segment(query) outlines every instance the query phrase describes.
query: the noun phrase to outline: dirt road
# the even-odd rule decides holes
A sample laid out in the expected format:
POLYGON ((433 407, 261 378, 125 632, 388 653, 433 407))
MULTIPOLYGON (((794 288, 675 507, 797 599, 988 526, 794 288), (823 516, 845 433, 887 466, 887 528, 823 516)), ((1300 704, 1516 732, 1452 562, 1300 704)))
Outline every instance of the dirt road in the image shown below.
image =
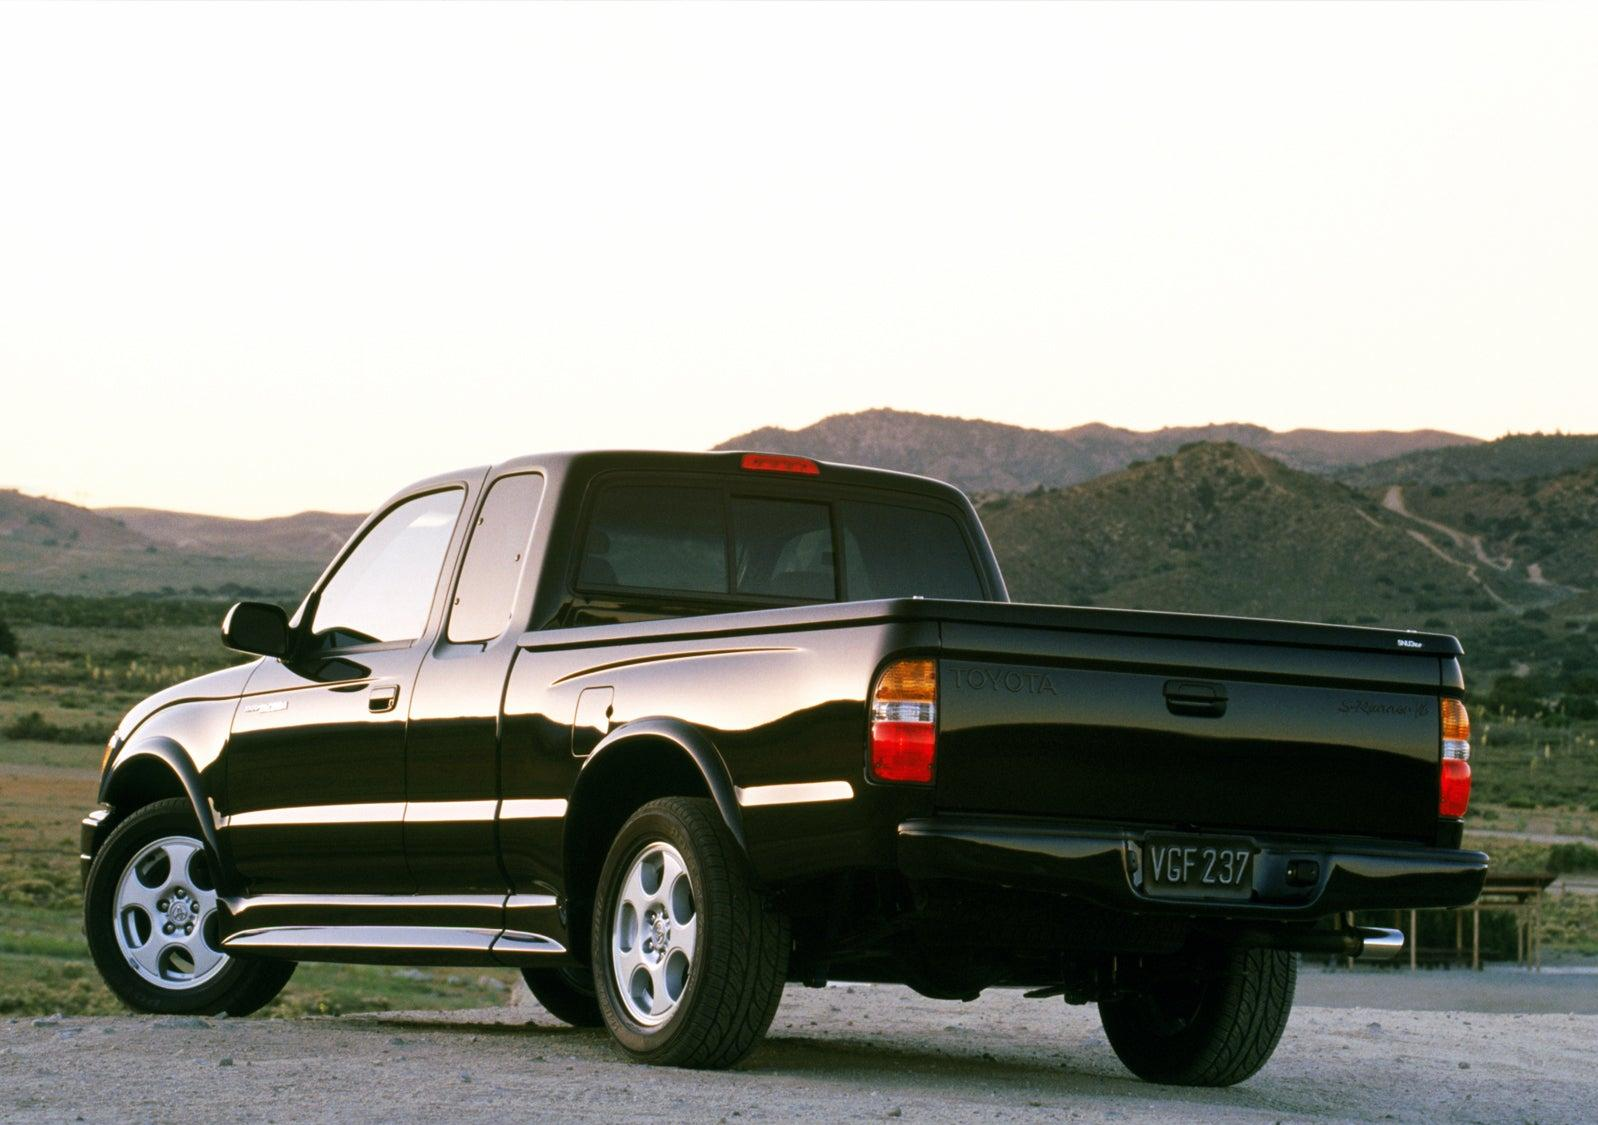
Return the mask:
MULTIPOLYGON (((925 1000, 899 988, 789 989, 767 1044, 735 1071, 716 1073, 651 1070, 621 1062, 601 1032, 566 1030, 533 1008, 288 1020, 108 1018, 17 1019, 0 1025, 0 1116, 8 1120, 259 1121, 410 1119, 638 1119, 742 1122, 764 1120, 1276 1120, 1305 1118, 1556 1122, 1590 1120, 1598 1095, 1591 1051, 1598 1038, 1598 1014, 1402 1011, 1317 1006, 1308 1001, 1344 991, 1308 969, 1299 1005, 1276 1057, 1259 1076, 1231 1090, 1199 1091, 1148 1086, 1127 1076, 1104 1041, 1094 1010, 994 992, 969 1005, 925 1000)), ((1472 987, 1471 974, 1421 974, 1445 994, 1472 987)), ((1395 996, 1393 983, 1372 982, 1363 995, 1395 996)), ((1575 982, 1591 1000, 1597 978, 1575 982)))

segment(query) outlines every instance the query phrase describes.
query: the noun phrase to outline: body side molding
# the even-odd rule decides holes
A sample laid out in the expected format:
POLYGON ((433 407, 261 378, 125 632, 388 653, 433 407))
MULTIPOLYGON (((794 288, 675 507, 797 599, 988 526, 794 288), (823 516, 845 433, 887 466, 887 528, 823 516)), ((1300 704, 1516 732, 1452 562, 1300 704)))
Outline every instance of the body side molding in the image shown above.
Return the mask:
POLYGON ((738 804, 745 808, 852 800, 855 795, 853 786, 846 780, 776 784, 735 788, 738 804))

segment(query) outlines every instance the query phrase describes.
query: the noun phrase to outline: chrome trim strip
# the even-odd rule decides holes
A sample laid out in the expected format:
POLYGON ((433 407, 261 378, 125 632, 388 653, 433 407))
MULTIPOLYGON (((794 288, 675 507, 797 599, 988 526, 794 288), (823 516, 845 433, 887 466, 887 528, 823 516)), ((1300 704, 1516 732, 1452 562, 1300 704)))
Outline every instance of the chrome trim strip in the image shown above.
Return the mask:
POLYGON ((223 947, 233 949, 264 948, 309 949, 325 948, 462 951, 489 952, 502 931, 496 929, 437 927, 366 926, 292 926, 288 927, 268 927, 240 932, 223 939, 223 947))
POLYGON ((247 811, 224 818, 221 824, 223 828, 237 827, 401 822, 404 818, 405 806, 403 802, 285 807, 247 811))
POLYGON ((492 945, 492 952, 499 954, 556 954, 566 952, 565 947, 552 939, 540 934, 511 930, 505 930, 492 945))
POLYGON ((735 789, 737 800, 742 807, 755 807, 850 800, 854 797, 854 790, 848 781, 839 780, 835 781, 768 785, 735 789))
POLYGON ((568 806, 567 799, 507 799, 500 803, 499 819, 543 819, 564 817, 568 806))
POLYGON ((557 898, 551 895, 525 894, 523 895, 512 895, 506 898, 504 905, 508 909, 553 908, 558 904, 557 898))
POLYGON ((395 908, 418 907, 462 908, 498 908, 504 906, 505 896, 501 894, 465 895, 436 894, 432 895, 316 894, 285 894, 265 894, 242 898, 225 900, 231 913, 238 915, 257 907, 297 908, 302 907, 348 908, 355 907, 395 908))
POLYGON ((495 816, 497 801, 493 799, 486 800, 414 802, 407 803, 404 818, 406 822, 459 822, 492 821, 495 816))

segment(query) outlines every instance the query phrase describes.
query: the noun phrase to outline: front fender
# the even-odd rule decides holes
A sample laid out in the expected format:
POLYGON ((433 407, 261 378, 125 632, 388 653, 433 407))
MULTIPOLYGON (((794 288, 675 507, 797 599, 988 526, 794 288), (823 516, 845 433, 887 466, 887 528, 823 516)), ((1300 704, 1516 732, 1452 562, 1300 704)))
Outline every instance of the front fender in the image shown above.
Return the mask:
MULTIPOLYGON (((136 802, 141 805, 155 799, 179 795, 171 790, 173 782, 190 804, 203 840, 214 856, 223 856, 217 825, 198 770, 190 756, 180 744, 168 736, 153 735, 134 742, 120 752, 101 780, 99 801, 114 808, 136 802)), ((222 880, 228 865, 221 862, 218 878, 222 880)))

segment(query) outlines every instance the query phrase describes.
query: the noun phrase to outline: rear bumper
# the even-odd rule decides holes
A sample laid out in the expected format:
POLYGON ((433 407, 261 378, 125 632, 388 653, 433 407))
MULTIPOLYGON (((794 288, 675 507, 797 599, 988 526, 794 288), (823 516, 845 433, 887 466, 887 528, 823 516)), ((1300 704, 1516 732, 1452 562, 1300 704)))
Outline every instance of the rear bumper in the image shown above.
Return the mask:
POLYGON ((1480 894, 1489 861, 1486 853, 1355 840, 1226 833, 1227 838, 1249 837, 1257 848, 1252 895, 1248 901, 1147 895, 1134 873, 1130 853, 1140 851, 1144 833, 1141 829, 1116 830, 1037 818, 953 815, 905 821, 898 827, 898 866, 913 880, 958 879, 1070 895, 1123 911, 1245 918, 1310 919, 1347 911, 1464 906, 1480 894), (1308 886, 1289 886, 1286 871, 1291 860, 1318 864, 1318 877, 1308 886))

